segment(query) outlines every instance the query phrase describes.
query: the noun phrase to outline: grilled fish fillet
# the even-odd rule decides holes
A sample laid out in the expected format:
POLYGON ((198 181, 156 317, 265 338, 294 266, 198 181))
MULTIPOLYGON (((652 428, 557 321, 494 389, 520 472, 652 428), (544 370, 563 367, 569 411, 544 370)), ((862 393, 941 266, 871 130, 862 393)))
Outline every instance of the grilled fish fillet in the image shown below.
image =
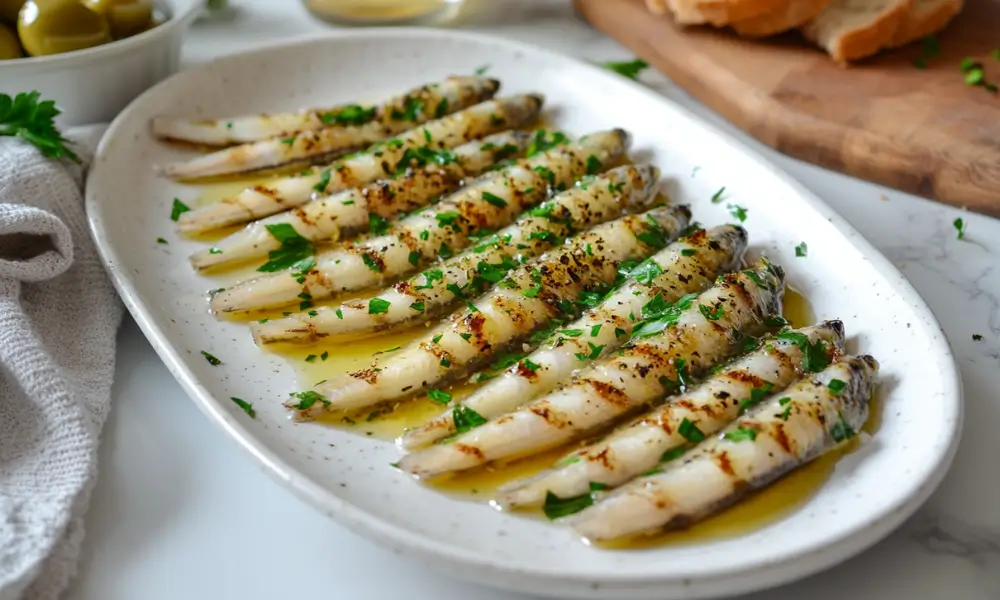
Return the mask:
POLYGON ((702 383, 683 394, 670 398, 666 404, 642 416, 601 441, 578 451, 559 462, 559 466, 526 481, 509 484, 500 490, 497 502, 504 507, 541 506, 549 493, 562 499, 587 494, 595 482, 603 488, 618 486, 682 455, 689 445, 700 438, 712 436, 769 395, 779 393, 801 376, 823 369, 843 352, 844 332, 841 321, 828 321, 818 325, 779 333, 775 339, 765 339, 757 349, 722 368, 702 383))
MULTIPOLYGON (((383 105, 375 118, 362 124, 309 129, 283 137, 275 137, 227 148, 187 161, 166 165, 160 169, 161 173, 174 179, 189 179, 250 172, 268 168, 298 164, 317 164, 347 153, 360 150, 435 119, 442 119, 455 112, 492 98, 499 87, 499 81, 484 78, 468 77, 447 79, 439 84, 422 87, 383 105)), ((503 116, 498 114, 495 119, 503 120, 503 116)))
POLYGON ((782 392, 774 395, 724 430, 719 436, 708 439, 662 472, 639 478, 598 499, 594 505, 567 519, 574 530, 589 540, 600 541, 653 532, 689 524, 732 504, 750 492, 768 485, 789 471, 833 449, 856 434, 867 420, 871 395, 876 385, 879 363, 870 356, 847 356, 818 373, 809 375, 782 392))
MULTIPOLYGON (((633 269, 628 282, 578 319, 555 330, 548 342, 526 357, 540 368, 526 372, 515 364, 476 390, 461 403, 464 408, 473 410, 487 419, 509 412, 568 381, 574 372, 586 363, 580 357, 588 358, 595 347, 601 348, 600 356, 607 355, 628 341, 636 317, 641 315, 642 307, 659 294, 665 302, 675 302, 686 294, 701 291, 710 286, 719 274, 733 270, 740 264, 747 244, 747 233, 741 226, 723 225, 708 231, 699 230, 669 246, 633 269)), ((429 444, 455 433, 454 410, 449 409, 423 426, 410 431, 399 440, 402 447, 409 451, 429 444)))
POLYGON ((417 270, 438 258, 448 258, 471 243, 470 235, 506 226, 521 212, 538 204, 548 196, 549 188, 566 189, 577 179, 591 172, 598 172, 624 154, 628 144, 628 136, 623 130, 611 130, 590 135, 575 143, 557 147, 484 176, 438 203, 392 224, 387 234, 322 252, 316 258, 315 267, 306 272, 279 272, 240 283, 216 294, 211 301, 212 310, 223 312, 255 310, 297 303, 303 298, 313 300, 326 298, 339 293, 357 291, 383 285, 417 270))
POLYGON ((454 314, 435 329, 366 369, 330 379, 312 390, 322 395, 323 403, 302 409, 294 400, 287 403, 302 416, 311 416, 324 409, 351 410, 418 393, 463 376, 496 353, 521 341, 552 319, 564 315, 572 316, 578 312, 578 302, 582 295, 600 290, 614 280, 620 262, 650 256, 661 245, 676 237, 691 217, 687 207, 658 207, 640 215, 631 215, 594 227, 514 271, 491 292, 470 303, 467 308, 454 314))
POLYGON ((577 373, 567 385, 512 412, 488 421, 460 406, 455 409, 455 418, 460 434, 452 440, 405 456, 397 463, 404 472, 424 477, 473 468, 495 460, 515 458, 556 447, 612 425, 620 418, 678 391, 685 391, 691 380, 718 362, 735 354, 745 345, 744 337, 766 331, 765 321, 779 314, 784 284, 784 272, 777 266, 764 264, 755 268, 725 275, 710 289, 697 296, 689 295, 672 304, 657 298, 643 306, 644 322, 634 327, 632 340, 618 352, 595 362, 577 373), (469 422, 480 426, 469 429, 469 422))
POLYGON ((177 222, 182 233, 197 233, 246 222, 297 207, 312 199, 385 178, 410 165, 414 155, 429 149, 438 151, 451 148, 502 131, 527 125, 537 118, 544 100, 539 95, 521 95, 488 101, 406 132, 387 141, 376 144, 365 151, 332 163, 328 168, 311 170, 301 175, 280 178, 265 185, 255 185, 217 203, 183 213, 177 222))
POLYGON ((251 325, 255 340, 260 344, 280 342, 309 343, 331 336, 368 334, 441 316, 461 299, 477 297, 506 276, 508 272, 540 254, 573 233, 617 217, 625 207, 634 208, 642 206, 654 198, 659 171, 651 165, 630 166, 614 168, 598 177, 588 177, 580 184, 525 213, 513 224, 482 240, 462 253, 412 277, 383 290, 374 297, 386 310, 374 314, 369 310, 370 300, 352 300, 335 307, 325 307, 251 325))

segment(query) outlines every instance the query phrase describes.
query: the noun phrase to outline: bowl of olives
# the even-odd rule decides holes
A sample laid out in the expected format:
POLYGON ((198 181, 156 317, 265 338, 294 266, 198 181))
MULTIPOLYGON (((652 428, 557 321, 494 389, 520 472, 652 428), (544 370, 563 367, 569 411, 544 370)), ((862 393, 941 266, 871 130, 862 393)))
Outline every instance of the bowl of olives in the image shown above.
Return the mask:
POLYGON ((59 123, 69 125, 110 120, 138 95, 178 69, 183 32, 204 8, 205 0, 0 0, 0 93, 11 95, 37 90, 43 98, 53 99, 62 112, 59 123))

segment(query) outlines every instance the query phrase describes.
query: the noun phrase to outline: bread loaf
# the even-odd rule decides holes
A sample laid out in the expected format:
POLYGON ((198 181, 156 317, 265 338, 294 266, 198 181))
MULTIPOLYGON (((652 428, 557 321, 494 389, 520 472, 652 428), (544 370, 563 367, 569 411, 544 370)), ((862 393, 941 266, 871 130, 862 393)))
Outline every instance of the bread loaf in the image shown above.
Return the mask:
POLYGON ((842 64, 873 55, 892 45, 898 32, 914 6, 916 0, 832 0, 820 14, 801 28, 804 35, 827 51, 836 61, 842 64))
POLYGON ((829 4, 830 0, 786 0, 785 4, 751 18, 732 23, 731 27, 740 35, 746 37, 763 37, 773 35, 799 27, 814 18, 829 4))
POLYGON ((899 27, 890 46, 895 47, 901 46, 925 37, 943 29, 963 8, 963 0, 916 0, 911 9, 899 27))

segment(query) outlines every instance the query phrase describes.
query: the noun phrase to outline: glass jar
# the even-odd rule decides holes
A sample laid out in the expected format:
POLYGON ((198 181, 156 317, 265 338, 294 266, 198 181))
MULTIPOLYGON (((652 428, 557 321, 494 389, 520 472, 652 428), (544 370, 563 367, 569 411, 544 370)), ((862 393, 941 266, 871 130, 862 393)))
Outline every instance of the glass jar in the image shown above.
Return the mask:
POLYGON ((360 26, 401 25, 442 25, 454 21, 460 13, 464 0, 302 0, 306 8, 315 16, 323 20, 337 25, 360 26))

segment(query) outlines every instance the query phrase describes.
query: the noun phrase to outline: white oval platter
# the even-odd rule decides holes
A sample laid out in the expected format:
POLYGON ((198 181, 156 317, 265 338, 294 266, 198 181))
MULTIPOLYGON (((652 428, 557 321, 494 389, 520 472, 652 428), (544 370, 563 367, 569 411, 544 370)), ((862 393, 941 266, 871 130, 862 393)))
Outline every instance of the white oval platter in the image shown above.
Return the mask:
MULTIPOLYGON (((113 122, 98 150, 86 197, 92 232, 120 295, 163 361, 203 411, 283 485, 344 526, 451 575, 521 592, 587 598, 697 598, 745 592, 793 580, 840 562, 886 536, 924 501, 944 475, 958 444, 962 418, 961 382, 946 339, 929 308, 897 270, 829 207, 751 150, 644 87, 614 73, 538 48, 468 33, 413 29, 368 29, 305 39, 218 60, 171 77, 137 99, 113 122), (548 122, 576 135, 617 125, 634 134, 633 154, 661 166, 673 201, 691 203, 696 220, 711 225, 732 220, 725 204, 745 206, 753 253, 765 252, 787 270, 790 284, 811 299, 817 320, 838 317, 845 322, 852 350, 874 355, 882 362, 882 425, 876 436, 840 462, 830 479, 801 508, 779 521, 735 538, 641 550, 611 551, 585 546, 564 527, 494 511, 486 505, 449 497, 420 485, 388 466, 400 456, 392 443, 314 424, 291 423, 279 401, 298 388, 295 371, 284 359, 256 349, 245 325, 215 320, 206 310, 205 293, 214 283, 192 272, 185 257, 201 245, 177 236, 169 219, 173 197, 191 197, 192 190, 154 175, 152 167, 190 154, 155 141, 148 132, 151 117, 162 114, 208 117, 292 109, 382 97, 451 74, 471 73, 483 64, 503 83, 501 94, 532 91, 546 94, 548 122), (259 415, 253 421, 228 399, 233 396, 252 401, 259 415), (211 350, 224 363, 214 368, 199 353, 211 350), (809 256, 796 259, 794 246, 807 241, 809 256), (725 185, 727 202, 713 204, 709 199, 725 185)), ((317 569, 336 556, 316 556, 317 569)))

